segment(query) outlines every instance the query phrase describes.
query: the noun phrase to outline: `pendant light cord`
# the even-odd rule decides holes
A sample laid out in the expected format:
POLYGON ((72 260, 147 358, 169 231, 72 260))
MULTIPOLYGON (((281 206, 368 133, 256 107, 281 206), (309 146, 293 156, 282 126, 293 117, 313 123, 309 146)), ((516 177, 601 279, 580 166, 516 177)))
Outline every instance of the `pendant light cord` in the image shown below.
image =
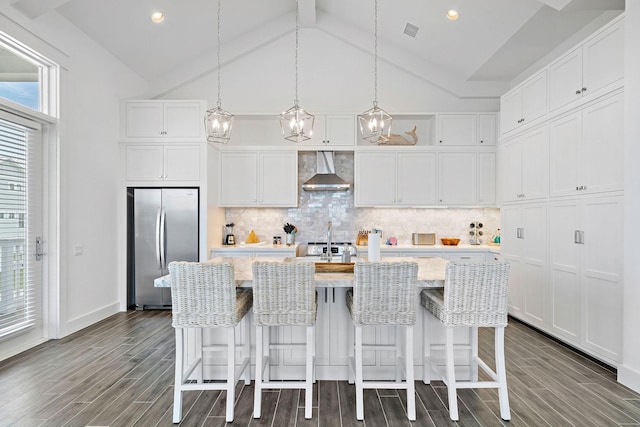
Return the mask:
POLYGON ((294 104, 298 106, 298 58, 299 36, 299 0, 296 0, 296 11, 295 42, 295 97, 294 104))
POLYGON ((221 108, 221 86, 220 79, 221 81, 220 74, 221 74, 220 67, 221 69, 220 60, 220 47, 221 43, 220 38, 220 27, 221 5, 221 0, 218 0, 217 5, 217 72, 218 70, 217 77, 217 87, 218 91, 217 104, 217 108, 221 108))
POLYGON ((377 104, 377 81, 378 73, 377 69, 378 55, 378 35, 377 37, 378 29, 378 2, 379 1, 375 0, 374 7, 374 106, 378 105, 377 104))

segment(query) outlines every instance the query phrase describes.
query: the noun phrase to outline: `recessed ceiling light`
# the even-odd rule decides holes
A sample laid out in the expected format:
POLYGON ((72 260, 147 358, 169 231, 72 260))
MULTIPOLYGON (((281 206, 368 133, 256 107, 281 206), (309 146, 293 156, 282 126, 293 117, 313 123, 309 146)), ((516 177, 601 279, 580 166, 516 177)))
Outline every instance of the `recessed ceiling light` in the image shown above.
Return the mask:
POLYGON ((417 33, 419 29, 419 27, 407 22, 403 33, 411 37, 415 38, 417 33))
POLYGON ((451 9, 447 11, 446 15, 448 19, 454 21, 458 19, 459 17, 459 12, 453 9, 451 9))
POLYGON ((164 13, 160 11, 156 11, 151 14, 151 20, 155 23, 160 23, 164 21, 165 17, 164 13))

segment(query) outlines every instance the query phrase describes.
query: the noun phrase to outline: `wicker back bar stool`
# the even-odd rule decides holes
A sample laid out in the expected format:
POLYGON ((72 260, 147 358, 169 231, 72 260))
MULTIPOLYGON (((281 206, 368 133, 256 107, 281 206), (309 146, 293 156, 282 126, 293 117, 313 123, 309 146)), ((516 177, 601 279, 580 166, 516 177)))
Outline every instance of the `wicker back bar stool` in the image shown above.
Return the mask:
POLYGON ((260 418, 262 389, 305 389, 305 418, 310 419, 312 415, 312 395, 314 376, 315 336, 314 330, 317 312, 317 300, 314 277, 315 265, 310 262, 275 262, 257 261, 252 264, 254 300, 254 321, 256 328, 256 346, 254 410, 254 418, 260 418), (269 354, 271 349, 297 349, 306 348, 305 381, 269 381, 269 354), (306 326, 306 343, 278 344, 271 344, 269 330, 270 326, 306 326))
MULTIPOLYGON (((444 289, 426 289, 421 292, 421 303, 425 308, 425 316, 434 315, 445 327, 445 345, 432 345, 430 332, 426 326, 423 344, 424 360, 423 383, 430 383, 432 370, 437 372, 447 386, 450 418, 455 421, 459 420, 457 398, 457 389, 468 388, 498 388, 501 419, 510 420, 504 352, 504 331, 507 324, 507 293, 509 273, 509 263, 453 263, 447 264, 444 289), (495 372, 478 356, 478 327, 488 327, 495 328, 495 372), (456 378, 454 355, 454 350, 470 350, 470 381, 463 381, 456 378), (454 344, 454 329, 461 327, 470 328, 470 345, 454 344), (445 350, 445 370, 443 371, 435 364, 431 356, 432 350, 445 350), (478 366, 490 377, 492 381, 478 381, 478 366)), ((425 317, 425 325, 430 324, 425 317)))
POLYGON ((244 342, 241 361, 236 366, 236 352, 235 329, 252 307, 252 290, 236 288, 235 284, 233 266, 229 263, 172 262, 169 266, 172 296, 172 325, 175 329, 176 345, 173 423, 180 423, 182 416, 182 392, 186 390, 227 390, 226 411, 226 422, 232 422, 234 418, 235 386, 244 371, 246 384, 250 384, 250 328, 246 327, 246 321, 242 323, 244 342), (227 352, 227 373, 225 382, 204 382, 203 373, 203 354, 205 352, 227 352), (208 328, 227 328, 227 345, 203 345, 203 331, 208 328), (195 357, 193 361, 188 361, 185 334, 188 329, 197 330, 195 357))
POLYGON ((404 389, 407 394, 407 415, 409 420, 416 420, 413 354, 413 330, 416 320, 417 292, 417 279, 418 265, 414 262, 363 262, 354 264, 354 288, 347 291, 346 303, 352 318, 355 330, 353 340, 350 334, 350 345, 349 382, 356 384, 356 419, 364 420, 363 388, 404 389), (396 381, 363 381, 363 350, 373 350, 396 351, 396 381), (363 344, 362 327, 376 325, 397 326, 395 345, 363 344), (404 331, 404 356, 400 343, 403 333, 404 331))

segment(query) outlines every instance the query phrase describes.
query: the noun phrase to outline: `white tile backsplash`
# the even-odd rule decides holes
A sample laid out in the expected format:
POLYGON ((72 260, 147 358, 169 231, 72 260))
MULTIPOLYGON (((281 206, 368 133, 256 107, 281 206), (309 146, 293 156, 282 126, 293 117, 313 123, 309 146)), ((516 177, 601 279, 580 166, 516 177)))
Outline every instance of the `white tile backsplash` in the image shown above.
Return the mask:
MULTIPOLYGON (((375 228, 382 229, 384 240, 393 235, 398 239, 398 244, 410 244, 412 232, 435 232, 438 240, 442 237, 458 237, 463 243, 468 241, 469 222, 480 221, 484 224, 485 240, 492 236, 500 225, 500 210, 495 208, 354 208, 353 188, 346 192, 307 192, 300 189, 298 208, 226 208, 225 213, 226 222, 236 223, 234 231, 237 241, 244 241, 252 229, 262 241, 271 242, 273 236, 279 235, 284 237, 283 224, 287 222, 294 224, 298 230, 295 241, 302 243, 309 241, 326 241, 327 221, 332 221, 333 240, 355 242, 358 230, 375 228)), ((352 152, 335 152, 334 157, 337 174, 348 182, 353 183, 354 158, 352 152)), ((299 152, 298 180, 300 185, 316 173, 316 152, 299 152)))

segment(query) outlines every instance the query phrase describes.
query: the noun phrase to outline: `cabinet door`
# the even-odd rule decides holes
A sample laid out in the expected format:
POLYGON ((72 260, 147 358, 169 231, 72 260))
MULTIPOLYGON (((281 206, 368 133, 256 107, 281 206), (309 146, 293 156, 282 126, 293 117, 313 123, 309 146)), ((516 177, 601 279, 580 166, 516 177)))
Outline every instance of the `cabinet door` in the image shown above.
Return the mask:
POLYGON ((200 147, 197 145, 190 145, 186 146, 166 146, 164 154, 164 174, 165 180, 180 181, 196 181, 200 180, 200 147))
POLYGON ((163 104, 164 118, 164 126, 163 124, 164 135, 169 138, 175 138, 182 137, 195 138, 203 136, 204 130, 204 112, 201 110, 199 102, 171 102, 163 104))
POLYGON ((478 114, 478 140, 479 144, 486 146, 492 146, 496 145, 496 114, 478 114))
POLYGON ((396 157, 394 152, 358 152, 355 156, 355 204, 358 206, 394 206, 396 202, 396 157))
POLYGON ((355 119, 353 115, 326 115, 326 131, 325 138, 326 144, 332 146, 336 145, 341 146, 355 145, 355 119))
POLYGON ((477 190, 476 186, 477 168, 477 160, 476 153, 438 153, 438 185, 439 203, 446 206, 463 205, 473 205, 477 204, 477 190))
POLYGON ((585 89, 583 95, 591 94, 602 88, 610 84, 620 80, 624 77, 624 25, 622 21, 615 25, 606 29, 585 43, 583 49, 583 86, 585 89))
POLYGON ((521 233, 522 240, 521 257, 522 266, 523 302, 522 310, 523 319, 535 326, 543 328, 546 324, 548 300, 547 257, 547 205, 545 201, 541 203, 529 203, 522 205, 522 219, 523 229, 521 233))
POLYGON ((589 193, 610 191, 623 190, 624 170, 622 166, 624 162, 624 99, 622 93, 611 98, 604 100, 584 109, 582 120, 583 127, 582 136, 582 147, 581 176, 580 185, 585 186, 585 190, 589 193))
POLYGON ((297 206, 297 152, 288 152, 284 153, 261 153, 259 157, 260 161, 259 172, 260 170, 260 178, 258 181, 258 204, 262 206, 282 206, 286 207, 297 206))
POLYGON ((523 120, 522 124, 530 123, 543 116, 547 113, 547 71, 545 69, 524 82, 522 86, 522 116, 523 120))
POLYGON ((501 255, 502 260, 510 264, 508 296, 508 313, 521 319, 524 305, 522 264, 521 260, 522 240, 519 236, 522 227, 521 216, 521 205, 506 205, 501 208, 501 255))
POLYGON ((155 181, 164 179, 163 160, 163 146, 137 145, 128 145, 126 148, 126 179, 129 181, 155 181))
POLYGON ((478 204, 491 206, 496 204, 496 157, 495 153, 478 153, 478 175, 477 179, 478 197, 478 204))
POLYGON ((549 104, 550 112, 554 110, 582 97, 582 48, 577 48, 564 56, 549 66, 549 104))
POLYGON ((257 202, 257 192, 258 162, 256 153, 240 152, 220 152, 220 202, 221 206, 256 206, 257 202))
POLYGON ((557 335, 574 342, 578 342, 579 326, 579 259, 579 246, 576 242, 576 230, 579 230, 579 201, 575 200, 555 201, 550 204, 549 224, 550 274, 549 280, 551 289, 550 314, 550 328, 557 335))
POLYGON ((436 153, 397 153, 397 204, 411 206, 433 206, 437 204, 437 189, 436 184, 437 174, 436 153))
POLYGON ((523 87, 517 87, 501 97, 500 108, 500 119, 501 133, 504 134, 520 126, 523 117, 522 106, 522 95, 523 87))
POLYGON ((522 135, 522 156, 521 160, 522 168, 522 190, 523 198, 529 200, 538 199, 546 197, 548 193, 548 130, 547 125, 533 129, 522 135))
POLYGON ((549 140, 550 154, 549 158, 550 172, 550 197, 575 194, 580 185, 580 147, 582 139, 582 116, 581 111, 568 116, 552 121, 549 128, 550 136, 549 140))
POLYGON ((438 116, 438 121, 439 143, 442 145, 476 145, 477 137, 477 116, 474 114, 443 114, 438 116))
POLYGON ((581 314, 582 336, 582 344, 590 350, 613 361, 621 361, 622 341, 622 315, 623 303, 622 280, 622 265, 623 253, 621 243, 623 239, 623 197, 590 197, 582 202, 582 216, 583 244, 579 245, 582 253, 581 300, 583 309, 581 314))
POLYGON ((144 137, 163 137, 163 107, 162 103, 152 102, 128 102, 125 104, 126 112, 125 136, 129 138, 144 137))
POLYGON ((520 200, 522 192, 522 146, 521 139, 517 138, 504 143, 501 154, 502 174, 502 200, 506 202, 520 200))

